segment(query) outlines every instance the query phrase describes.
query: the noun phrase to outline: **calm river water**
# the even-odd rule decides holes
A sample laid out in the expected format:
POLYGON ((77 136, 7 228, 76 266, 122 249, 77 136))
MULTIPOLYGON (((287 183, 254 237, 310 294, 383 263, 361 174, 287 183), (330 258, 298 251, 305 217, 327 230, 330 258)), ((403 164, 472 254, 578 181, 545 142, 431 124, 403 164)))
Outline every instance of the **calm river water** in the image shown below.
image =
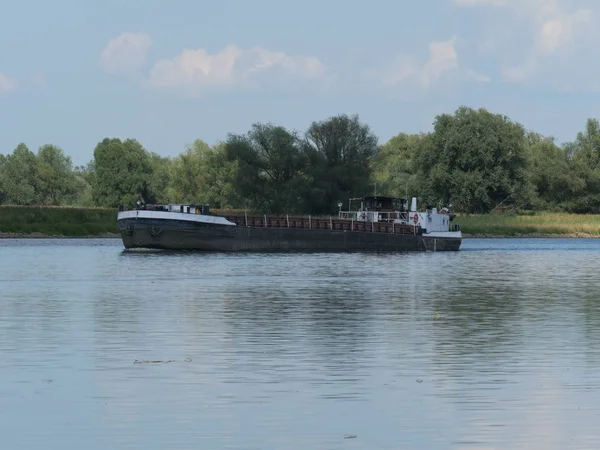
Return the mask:
POLYGON ((120 240, 0 240, 0 447, 7 450, 236 449, 600 449, 600 240, 553 239, 509 240, 467 239, 458 253, 237 255, 123 251, 120 240), (154 360, 171 362, 138 364, 134 361, 154 360))

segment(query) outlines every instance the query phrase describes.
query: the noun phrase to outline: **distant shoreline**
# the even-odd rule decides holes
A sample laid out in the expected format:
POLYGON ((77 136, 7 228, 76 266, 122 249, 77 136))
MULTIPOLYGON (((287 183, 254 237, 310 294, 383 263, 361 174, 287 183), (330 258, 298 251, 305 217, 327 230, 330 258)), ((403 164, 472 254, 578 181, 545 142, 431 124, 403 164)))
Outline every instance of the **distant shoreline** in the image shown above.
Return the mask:
POLYGON ((571 239, 575 238, 580 239, 596 239, 600 238, 600 235, 594 235, 586 233, 551 234, 533 233, 526 233, 513 235, 509 235, 481 234, 471 234, 463 233, 463 238, 466 239, 521 239, 530 238, 554 238, 571 239))
MULTIPOLYGON (((575 238, 582 239, 598 239, 600 236, 584 233, 555 234, 527 233, 515 235, 485 234, 471 234, 463 233, 463 239, 520 239, 543 238, 554 238, 571 239, 575 238)), ((0 239, 119 239, 121 236, 117 233, 103 233, 95 235, 74 236, 64 235, 55 235, 39 233, 22 233, 0 232, 0 239)))
POLYGON ((0 239, 112 239, 122 237, 118 234, 114 233, 103 233, 96 235, 73 236, 65 235, 54 235, 39 233, 20 233, 4 232, 0 232, 0 239))
MULTIPOLYGON (((102 208, 85 208, 24 206, 20 207, 1 205, 0 210, 0 239, 120 239, 119 227, 116 221, 118 209, 102 208)), ((464 240, 473 239, 561 238, 600 238, 600 215, 585 215, 537 212, 533 214, 519 215, 505 214, 456 215, 454 223, 463 231, 464 240)))

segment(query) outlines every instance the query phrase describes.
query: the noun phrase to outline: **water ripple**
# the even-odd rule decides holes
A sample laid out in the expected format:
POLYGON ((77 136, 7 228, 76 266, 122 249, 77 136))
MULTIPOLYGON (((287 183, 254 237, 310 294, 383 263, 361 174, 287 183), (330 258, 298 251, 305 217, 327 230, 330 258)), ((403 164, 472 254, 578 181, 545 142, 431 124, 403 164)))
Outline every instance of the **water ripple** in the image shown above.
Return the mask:
POLYGON ((123 251, 119 240, 0 240, 0 349, 3 361, 0 376, 0 429, 6 449, 185 449, 208 448, 245 449, 345 449, 349 448, 524 449, 600 448, 600 436, 596 430, 600 417, 600 312, 599 287, 600 241, 575 239, 470 240, 459 253, 395 254, 264 254, 240 255, 123 251))

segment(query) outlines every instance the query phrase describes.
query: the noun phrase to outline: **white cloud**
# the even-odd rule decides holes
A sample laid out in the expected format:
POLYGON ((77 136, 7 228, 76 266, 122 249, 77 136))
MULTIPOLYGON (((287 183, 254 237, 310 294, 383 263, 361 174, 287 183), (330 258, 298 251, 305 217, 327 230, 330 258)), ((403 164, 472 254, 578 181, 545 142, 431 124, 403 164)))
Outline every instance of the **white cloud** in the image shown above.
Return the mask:
POLYGON ((323 63, 315 57, 297 56, 291 56, 281 52, 275 52, 259 47, 254 47, 248 55, 250 60, 248 66, 248 74, 270 69, 282 70, 289 74, 300 78, 311 79, 316 79, 325 75, 327 69, 323 63))
POLYGON ((578 25, 582 25, 589 21, 591 17, 591 11, 586 9, 579 9, 572 13, 568 14, 558 14, 543 21, 539 27, 536 42, 536 52, 540 54, 551 54, 558 50, 562 45, 568 45, 571 41, 575 29, 578 25))
POLYGON ((153 87, 166 88, 190 87, 204 85, 228 85, 234 83, 234 69, 236 60, 241 56, 242 52, 236 46, 229 46, 213 56, 203 49, 197 50, 186 50, 172 59, 157 62, 150 72, 149 85, 153 87))
POLYGON ((422 81, 425 86, 429 86, 429 84, 439 78, 444 72, 451 71, 458 68, 458 55, 455 48, 456 42, 456 37, 452 37, 450 40, 430 43, 429 46, 430 57, 429 59, 423 68, 422 81))
POLYGON ((366 75, 370 78, 378 78, 383 85, 395 86, 409 80, 418 80, 422 68, 417 61, 413 57, 404 55, 396 58, 394 62, 390 66, 385 69, 379 70, 367 70, 366 75))
POLYGON ((532 58, 524 63, 519 65, 507 66, 501 69, 502 74, 506 80, 514 82, 521 82, 530 78, 538 68, 538 64, 536 60, 532 58))
POLYGON ((314 80, 324 78, 328 72, 327 67, 316 57, 294 56, 257 47, 245 51, 233 45, 229 45, 217 53, 211 54, 204 49, 192 50, 186 50, 173 58, 159 61, 151 68, 147 85, 154 88, 165 88, 181 90, 193 94, 199 94, 208 88, 241 86, 246 87, 254 86, 261 78, 266 77, 270 74, 297 79, 314 80))
POLYGON ((0 93, 3 92, 8 92, 14 90, 16 86, 16 82, 12 79, 0 72, 0 93))
POLYGON ((366 77, 377 79, 384 85, 395 86, 404 83, 416 82, 424 88, 428 87, 446 73, 459 68, 458 55, 455 48, 456 42, 456 37, 453 37, 445 41, 434 41, 429 44, 429 59, 424 63, 419 63, 414 57, 408 56, 400 56, 387 68, 379 70, 369 70, 365 72, 366 77))
MULTIPOLYGON (((577 31, 585 31, 584 25, 591 19, 591 11, 586 9, 579 9, 571 13, 565 13, 559 10, 555 2, 547 1, 538 1, 540 8, 534 17, 536 28, 533 47, 526 60, 515 65, 504 66, 503 73, 509 81, 526 81, 531 80, 542 72, 546 67, 550 66, 558 54, 567 53, 572 50, 572 46, 577 40, 575 36, 577 31)), ((555 72, 554 77, 559 73, 555 72)))
POLYGON ((109 42, 102 52, 101 57, 102 64, 105 70, 110 73, 130 73, 139 69, 145 64, 148 51, 152 42, 150 36, 144 33, 136 33, 126 32, 111 40, 109 42))
POLYGON ((489 76, 482 74, 481 74, 472 70, 466 70, 465 75, 467 78, 481 83, 488 83, 492 80, 489 76))
POLYGON ((479 48, 490 50, 504 59, 501 71, 506 80, 517 82, 529 81, 548 71, 548 67, 552 66, 553 62, 559 60, 564 63, 562 56, 571 52, 573 44, 587 40, 592 42, 593 27, 585 26, 593 23, 593 11, 589 8, 583 7, 581 1, 565 0, 454 0, 455 4, 463 7, 492 6, 504 9, 516 18, 524 19, 522 33, 530 36, 530 41, 521 38, 517 43, 515 37, 519 34, 515 28, 515 23, 506 23, 504 29, 514 28, 513 34, 503 32, 501 36, 492 35, 483 40, 479 48), (522 56, 520 61, 515 61, 515 49, 522 51, 524 46, 529 46, 529 51, 522 56), (505 52, 501 53, 503 47, 505 52))

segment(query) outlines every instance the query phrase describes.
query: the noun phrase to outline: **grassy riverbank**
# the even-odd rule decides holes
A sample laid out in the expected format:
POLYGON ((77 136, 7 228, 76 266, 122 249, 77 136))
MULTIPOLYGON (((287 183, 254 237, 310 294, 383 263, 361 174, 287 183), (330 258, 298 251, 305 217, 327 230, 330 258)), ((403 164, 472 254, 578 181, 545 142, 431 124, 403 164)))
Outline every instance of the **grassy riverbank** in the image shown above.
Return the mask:
MULTIPOLYGON (((45 207, 33 206, 0 206, 0 237, 43 237, 47 236, 88 237, 117 236, 118 230, 116 222, 117 210, 112 208, 45 207)), ((458 215, 453 223, 458 223, 466 237, 536 237, 540 236, 571 237, 600 237, 600 215, 581 215, 554 213, 537 213, 526 215, 458 215)), ((213 211, 219 214, 234 211, 213 211)))
POLYGON ((534 214, 520 215, 507 214, 503 215, 460 215, 456 217, 454 223, 460 224, 462 232, 468 236, 495 237, 516 237, 520 236, 527 237, 545 236, 566 237, 600 237, 600 215, 582 215, 558 213, 549 213, 539 212, 534 214))
POLYGON ((0 206, 0 236, 7 237, 23 237, 31 235, 31 237, 58 236, 72 237, 101 236, 112 235, 118 232, 118 227, 116 223, 117 209, 108 208, 49 207, 30 206, 0 206))

